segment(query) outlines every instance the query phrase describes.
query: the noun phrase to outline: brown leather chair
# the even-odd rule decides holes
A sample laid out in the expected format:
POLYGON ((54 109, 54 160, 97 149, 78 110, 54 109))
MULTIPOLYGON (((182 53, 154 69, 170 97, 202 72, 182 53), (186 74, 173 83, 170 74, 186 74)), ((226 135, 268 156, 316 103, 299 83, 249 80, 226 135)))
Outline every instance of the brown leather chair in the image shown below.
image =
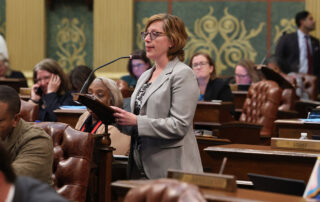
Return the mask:
POLYGON ((32 122, 33 122, 38 119, 39 109, 39 105, 32 102, 25 101, 21 99, 21 106, 20 111, 21 119, 22 117, 25 121, 32 122))
POLYGON ((281 89, 276 82, 268 80, 264 80, 259 82, 251 84, 245 101, 239 121, 228 122, 221 125, 219 137, 222 138, 229 139, 232 143, 255 144, 269 144, 270 138, 273 133, 274 120, 276 120, 277 116, 278 108, 280 103, 282 90, 281 89))
POLYGON ((260 132, 260 136, 271 136, 273 128, 273 123, 277 117, 277 113, 281 98, 282 91, 276 82, 268 80, 265 80, 252 84, 248 92, 247 97, 244 104, 242 113, 239 120, 245 122, 249 123, 260 124, 263 126, 260 132))
POLYGON ((187 183, 172 179, 161 179, 159 180, 151 181, 148 183, 139 187, 135 187, 128 192, 123 202, 142 202, 147 201, 154 202, 152 201, 163 202, 168 202, 166 201, 175 202, 204 202, 206 201, 202 194, 197 186, 193 185, 187 183))
POLYGON ((290 73, 289 75, 292 77, 301 77, 302 79, 303 87, 305 91, 306 91, 309 96, 310 101, 311 100, 315 100, 317 99, 318 91, 318 78, 316 76, 312 75, 305 74, 301 73, 290 73))
POLYGON ((53 177, 53 179, 55 188, 58 193, 70 201, 86 201, 86 195, 92 159, 94 143, 94 137, 90 134, 75 130, 65 123, 51 122, 43 122, 37 123, 35 125, 44 129, 48 134, 52 136, 54 147, 53 177))
POLYGON ((125 98, 131 97, 131 95, 133 91, 130 87, 129 89, 128 83, 126 81, 122 80, 117 80, 116 82, 117 86, 120 90, 124 99, 125 98))

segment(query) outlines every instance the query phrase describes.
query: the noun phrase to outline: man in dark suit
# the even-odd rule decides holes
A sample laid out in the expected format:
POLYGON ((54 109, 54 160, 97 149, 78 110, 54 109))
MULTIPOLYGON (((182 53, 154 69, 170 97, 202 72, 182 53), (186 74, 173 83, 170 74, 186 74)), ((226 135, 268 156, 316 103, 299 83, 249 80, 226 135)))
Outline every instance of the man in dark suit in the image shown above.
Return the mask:
POLYGON ((320 49, 319 40, 312 36, 308 34, 315 29, 315 21, 312 16, 308 11, 303 11, 296 14, 295 20, 298 28, 297 32, 288 34, 285 34, 280 38, 276 48, 276 56, 280 57, 287 65, 281 70, 285 73, 295 72, 302 73, 311 74, 319 76, 320 70, 320 49))
POLYGON ((13 168, 12 168, 9 155, 2 144, 0 142, 0 201, 25 202, 41 201, 46 202, 66 202, 67 200, 58 195, 52 187, 45 183, 41 183, 41 182, 29 177, 16 177, 13 168))

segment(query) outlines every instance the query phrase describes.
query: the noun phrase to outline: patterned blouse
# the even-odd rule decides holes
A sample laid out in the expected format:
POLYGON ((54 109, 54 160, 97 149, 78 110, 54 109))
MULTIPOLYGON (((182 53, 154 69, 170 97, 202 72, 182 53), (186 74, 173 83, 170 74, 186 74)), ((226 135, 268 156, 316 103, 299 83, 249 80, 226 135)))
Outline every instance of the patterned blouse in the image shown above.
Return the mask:
POLYGON ((135 99, 134 113, 135 115, 139 115, 140 111, 143 98, 146 93, 148 89, 152 83, 145 83, 141 88, 137 94, 136 101, 135 99))

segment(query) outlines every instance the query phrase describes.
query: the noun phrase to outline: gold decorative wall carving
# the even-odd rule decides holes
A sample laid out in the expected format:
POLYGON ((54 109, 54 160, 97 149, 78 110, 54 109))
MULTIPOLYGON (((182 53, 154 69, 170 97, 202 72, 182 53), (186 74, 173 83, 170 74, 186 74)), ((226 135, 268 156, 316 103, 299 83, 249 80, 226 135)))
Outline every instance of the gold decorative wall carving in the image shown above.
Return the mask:
POLYGON ((185 53, 187 58, 189 58, 196 52, 201 51, 209 54, 210 55, 214 55, 215 61, 217 68, 216 70, 218 74, 223 70, 230 66, 234 67, 239 60, 245 58, 255 61, 255 57, 257 56, 257 52, 250 43, 250 39, 254 38, 261 32, 265 23, 261 21, 256 29, 252 29, 248 31, 243 20, 239 21, 238 18, 232 15, 228 11, 228 6, 224 10, 224 16, 220 19, 218 19, 213 15, 214 9, 212 6, 209 9, 209 13, 199 19, 196 19, 194 23, 194 34, 187 28, 187 32, 189 36, 189 40, 185 48, 185 53), (219 47, 214 43, 214 39, 219 35, 223 38, 223 44, 219 47))
POLYGON ((65 70, 68 67, 72 67, 83 64, 87 64, 85 62, 86 51, 84 49, 86 44, 86 40, 84 32, 84 24, 80 24, 79 20, 76 18, 71 19, 63 18, 58 26, 58 31, 56 39, 59 49, 56 53, 59 57, 58 62, 65 70))
POLYGON ((275 25, 275 36, 272 42, 276 44, 278 40, 283 34, 284 32, 289 33, 295 32, 297 29, 296 25, 295 20, 294 18, 290 19, 281 19, 279 25, 275 25))
POLYGON ((320 11, 319 13, 320 7, 320 1, 318 0, 305 0, 306 8, 306 10, 310 12, 313 16, 316 22, 316 30, 311 33, 311 34, 317 38, 320 38, 320 11))

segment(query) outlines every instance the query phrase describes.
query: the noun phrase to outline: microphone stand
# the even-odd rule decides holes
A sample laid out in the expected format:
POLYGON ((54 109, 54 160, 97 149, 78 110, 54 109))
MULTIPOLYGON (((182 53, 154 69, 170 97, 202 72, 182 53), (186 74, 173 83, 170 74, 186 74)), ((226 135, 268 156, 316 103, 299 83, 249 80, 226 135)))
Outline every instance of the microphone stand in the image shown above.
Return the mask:
MULTIPOLYGON (((127 58, 132 59, 132 58, 131 54, 130 56, 123 56, 115 59, 107 63, 100 66, 93 70, 92 71, 89 75, 87 79, 81 89, 79 93, 80 95, 85 93, 85 90, 86 92, 89 85, 89 81, 94 72, 100 69, 117 61, 121 59, 125 59, 127 58)), ((111 142, 110 138, 110 134, 108 132, 108 123, 104 123, 105 125, 105 132, 102 136, 101 142, 103 145, 110 146, 111 142)), ((78 102, 77 100, 76 102, 78 102)))
POLYGON ((107 63, 100 66, 93 70, 92 71, 89 75, 87 79, 84 84, 79 93, 81 94, 85 93, 83 92, 86 91, 89 85, 89 81, 94 72, 101 68, 111 64, 121 59, 132 58, 131 54, 130 56, 123 56, 115 59, 107 63))

